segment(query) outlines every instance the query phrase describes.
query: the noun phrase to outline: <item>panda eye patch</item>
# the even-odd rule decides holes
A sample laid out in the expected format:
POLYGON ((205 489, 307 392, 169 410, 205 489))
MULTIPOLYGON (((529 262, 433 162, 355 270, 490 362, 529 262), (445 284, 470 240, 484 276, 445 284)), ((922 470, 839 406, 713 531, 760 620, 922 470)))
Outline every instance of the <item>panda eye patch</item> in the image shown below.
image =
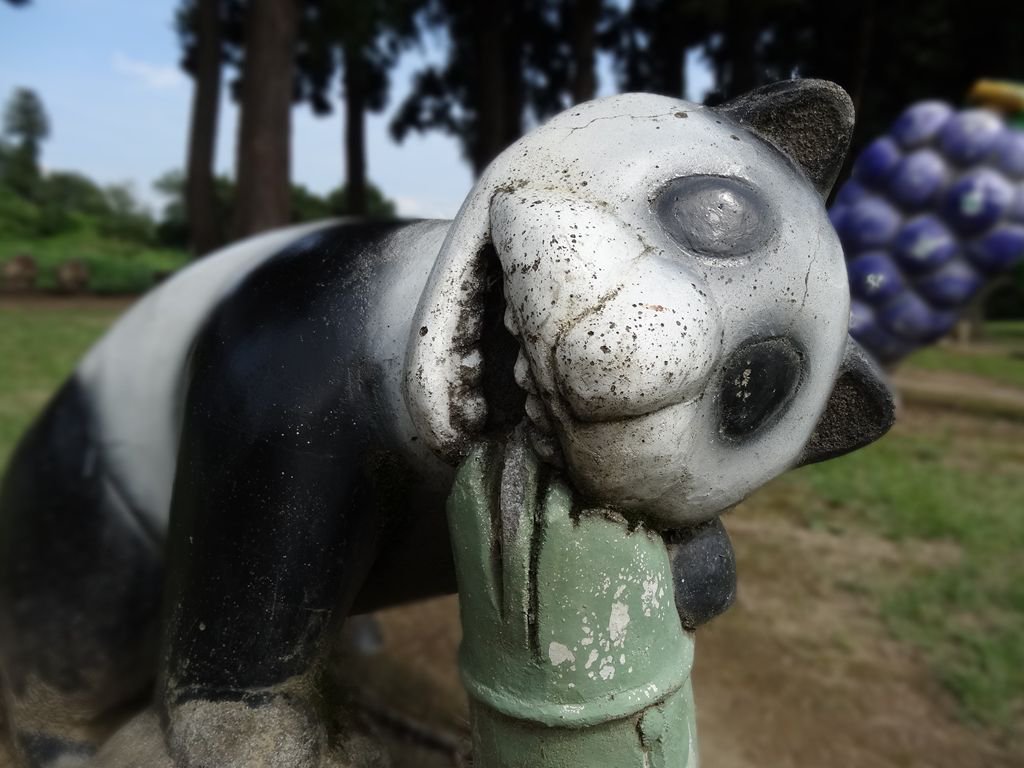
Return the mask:
POLYGON ((678 178, 670 182, 660 193, 653 203, 654 212, 665 231, 686 250, 695 254, 714 257, 724 257, 745 255, 765 245, 773 230, 770 220, 771 212, 760 194, 748 184, 735 178, 703 175, 678 178))

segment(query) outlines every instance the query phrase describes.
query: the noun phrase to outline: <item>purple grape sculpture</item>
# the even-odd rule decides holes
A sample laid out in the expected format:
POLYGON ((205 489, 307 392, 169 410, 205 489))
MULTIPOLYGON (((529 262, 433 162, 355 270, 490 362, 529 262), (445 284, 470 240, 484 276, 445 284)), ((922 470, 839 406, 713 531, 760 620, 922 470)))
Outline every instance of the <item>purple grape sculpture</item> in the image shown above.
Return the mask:
POLYGON ((839 190, 829 214, 846 253, 851 292, 851 334, 883 364, 890 365, 948 333, 963 311, 987 282, 1024 259, 1024 131, 1010 126, 997 113, 982 109, 957 110, 943 102, 927 101, 910 106, 892 125, 888 134, 873 141, 856 159, 851 178, 839 190))

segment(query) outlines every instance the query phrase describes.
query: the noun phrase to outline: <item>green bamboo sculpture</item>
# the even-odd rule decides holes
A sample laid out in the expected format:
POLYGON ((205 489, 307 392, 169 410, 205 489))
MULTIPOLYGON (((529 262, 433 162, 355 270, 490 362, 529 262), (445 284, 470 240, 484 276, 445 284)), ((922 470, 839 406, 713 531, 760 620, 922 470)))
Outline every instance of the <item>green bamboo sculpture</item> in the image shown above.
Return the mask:
POLYGON ((480 768, 579 768, 588 766, 696 768, 696 734, 690 674, 693 657, 693 636, 682 628, 675 609, 669 556, 662 537, 607 510, 578 508, 566 483, 543 467, 520 440, 504 446, 489 442, 475 447, 461 466, 449 502, 449 520, 458 577, 463 638, 460 654, 461 675, 471 701, 474 765, 480 768))

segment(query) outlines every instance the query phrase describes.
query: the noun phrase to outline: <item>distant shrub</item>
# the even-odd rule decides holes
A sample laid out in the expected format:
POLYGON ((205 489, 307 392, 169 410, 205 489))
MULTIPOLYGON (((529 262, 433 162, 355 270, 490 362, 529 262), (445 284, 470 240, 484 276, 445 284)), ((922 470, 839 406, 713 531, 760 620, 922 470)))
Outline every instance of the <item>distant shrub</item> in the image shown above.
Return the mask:
POLYGON ((109 239, 87 228, 79 228, 72 232, 44 238, 35 237, 5 238, 0 233, 0 264, 22 253, 30 253, 38 265, 38 276, 35 286, 37 291, 54 292, 59 290, 58 270, 69 261, 80 261, 88 271, 89 277, 87 290, 92 293, 107 294, 136 294, 146 291, 164 277, 188 263, 188 255, 180 250, 148 248, 135 243, 109 239))
POLYGON ((24 292, 34 290, 39 270, 35 260, 27 254, 20 254, 0 264, 0 290, 7 292, 24 292))
POLYGON ((158 271, 147 264, 128 259, 93 259, 86 260, 90 273, 89 287, 91 292, 101 294, 137 294, 148 290, 155 284, 158 271))
POLYGON ((86 263, 78 259, 71 259, 59 265, 55 271, 55 281, 57 289, 60 293, 77 294, 85 292, 90 288, 90 269, 86 263))
POLYGON ((153 219, 148 210, 138 202, 131 184, 116 184, 105 187, 104 196, 109 212, 98 220, 98 230, 103 236, 142 244, 150 244, 154 242, 155 227, 153 219))
POLYGON ((35 234, 39 231, 40 223, 40 212, 38 207, 0 184, 0 232, 16 236, 30 236, 35 234))
POLYGON ((75 172, 53 171, 46 176, 44 182, 44 204, 49 207, 57 208, 69 213, 78 213, 93 217, 102 217, 110 213, 111 208, 102 189, 84 175, 75 172))

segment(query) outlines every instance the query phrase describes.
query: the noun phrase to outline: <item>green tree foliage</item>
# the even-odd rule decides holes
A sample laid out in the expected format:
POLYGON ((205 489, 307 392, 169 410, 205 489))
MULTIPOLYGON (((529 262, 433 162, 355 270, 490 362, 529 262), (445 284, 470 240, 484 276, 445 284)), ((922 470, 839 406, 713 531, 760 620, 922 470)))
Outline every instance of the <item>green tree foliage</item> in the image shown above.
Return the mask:
POLYGON ((50 130, 49 120, 40 98, 29 88, 17 88, 5 106, 3 120, 3 131, 6 138, 2 162, 4 183, 26 198, 37 198, 40 177, 39 158, 42 142, 49 136, 50 130))
POLYGON ((129 184, 114 184, 104 188, 80 173, 61 171, 42 174, 39 164, 41 145, 50 134, 50 122, 40 98, 31 90, 19 88, 10 96, 3 113, 3 139, 0 143, 0 237, 46 237, 77 232, 141 244, 151 244, 154 234, 154 224, 151 214, 140 202, 129 184))
POLYGON ((96 217, 101 217, 110 212, 110 207, 102 189, 87 177, 80 173, 61 171, 55 171, 46 176, 46 200, 47 204, 69 211, 96 217))
POLYGON ((106 186, 104 194, 110 213, 99 221, 99 229, 102 234, 112 238, 143 243, 153 242, 154 226, 151 214, 146 207, 139 202, 134 189, 130 183, 120 183, 106 186))
MULTIPOLYGON (((215 0, 219 12, 220 32, 219 40, 222 63, 236 69, 241 65, 243 53, 245 6, 245 0, 215 0)), ((199 52, 199 10, 200 0, 181 0, 175 13, 174 25, 181 48, 180 67, 193 78, 197 73, 199 52)))
POLYGON ((672 3, 661 0, 634 0, 629 5, 612 8, 605 12, 605 23, 599 31, 603 45, 611 52, 619 86, 623 91, 641 91, 681 97, 686 94, 685 59, 687 51, 700 48, 709 42, 710 21, 717 3, 706 0, 678 0, 672 3))
POLYGON ((104 191, 97 185, 82 174, 58 171, 49 174, 42 180, 39 207, 38 231, 43 235, 52 235, 79 229, 100 229, 95 223, 111 215, 111 209, 104 191))
POLYGON ((297 223, 335 217, 359 216, 365 218, 387 219, 394 218, 396 214, 394 203, 385 197, 377 187, 369 183, 366 190, 367 204, 365 211, 357 212, 351 208, 351 196, 344 185, 337 187, 325 196, 320 196, 300 185, 293 185, 291 191, 291 204, 292 220, 297 223))
POLYGON ((0 181, 3 181, 6 177, 7 169, 9 166, 10 158, 13 148, 0 136, 0 181))
POLYGON ((17 88, 7 104, 4 113, 4 133, 21 146, 27 146, 38 153, 42 141, 48 137, 50 130, 49 120, 39 96, 29 88, 17 88))
MULTIPOLYGON (((185 174, 176 170, 165 173, 154 185, 155 189, 163 195, 166 201, 160 221, 156 226, 156 239, 159 244, 170 247, 185 247, 188 235, 184 194, 185 174)), ((349 206, 349 196, 344 186, 340 186, 324 196, 319 195, 303 186, 293 184, 290 191, 290 215, 293 223, 312 221, 333 217, 356 215, 349 206)), ((227 240, 229 233, 230 214, 234 207, 236 191, 234 181, 225 176, 218 176, 215 181, 218 208, 227 213, 220 218, 221 234, 227 240)), ((367 212, 359 215, 380 219, 394 218, 396 214, 394 202, 385 197, 376 186, 369 184, 367 190, 367 212)))
POLYGON ((165 201, 160 220, 156 229, 156 237, 161 244, 183 248, 189 245, 190 235, 185 200, 186 179, 181 171, 176 170, 166 172, 153 183, 153 188, 164 197, 165 201))
POLYGON ((358 3, 337 3, 330 0, 307 0, 302 22, 299 52, 300 78, 297 85, 299 100, 307 100, 317 114, 329 114, 333 111, 332 100, 328 93, 335 75, 342 74, 341 91, 343 98, 348 88, 344 80, 346 63, 352 69, 357 69, 359 96, 369 111, 379 111, 386 105, 390 86, 389 70, 395 65, 401 52, 416 40, 418 31, 414 22, 414 16, 422 0, 368 0, 358 3))
POLYGON ((32 199, 20 194, 15 187, 0 184, 0 236, 11 235, 45 237, 77 232, 141 244, 155 243, 155 224, 151 213, 139 200, 131 184, 123 183, 101 187, 81 174, 57 171, 40 178, 32 199))
POLYGON ((0 184, 0 235, 23 237, 37 236, 41 229, 41 218, 38 206, 16 193, 8 186, 0 184))
POLYGON ((366 190, 366 207, 364 213, 358 213, 351 208, 351 197, 346 187, 343 185, 328 193, 326 199, 330 216, 353 216, 358 215, 378 219, 391 219, 397 215, 395 203, 384 195, 382 191, 372 183, 368 183, 366 190))
POLYGON ((449 41, 447 60, 441 66, 427 65, 414 76, 412 91, 400 106, 391 124, 392 135, 399 141, 413 131, 439 130, 457 138, 475 172, 480 173, 490 160, 522 133, 525 122, 542 120, 571 103, 575 71, 570 43, 563 31, 563 3, 558 0, 517 0, 505 3, 467 3, 456 0, 427 0, 419 18, 425 27, 445 32, 449 41))
POLYGON ((851 94, 858 112, 854 151, 883 130, 910 102, 931 98, 961 103, 970 85, 980 77, 1024 81, 1024 4, 984 0, 968 3, 940 0, 925 2, 883 3, 876 0, 851 0, 841 3, 820 3, 809 0, 731 0, 716 7, 705 48, 714 69, 716 86, 711 102, 731 97, 755 85, 794 76, 827 78, 840 84, 851 94))
POLYGON ((327 201, 301 185, 293 184, 290 191, 290 204, 291 220, 296 223, 321 219, 329 218, 331 214, 327 201))
MULTIPOLYGON (((165 172, 154 184, 154 188, 165 198, 165 204, 155 230, 156 240, 161 245, 169 247, 183 248, 187 246, 189 241, 189 230, 185 196, 185 174, 178 170, 165 172)), ((222 243, 230 240, 230 225, 235 193, 234 181, 225 176, 219 176, 214 179, 215 204, 219 215, 216 220, 217 228, 217 239, 222 243)))

